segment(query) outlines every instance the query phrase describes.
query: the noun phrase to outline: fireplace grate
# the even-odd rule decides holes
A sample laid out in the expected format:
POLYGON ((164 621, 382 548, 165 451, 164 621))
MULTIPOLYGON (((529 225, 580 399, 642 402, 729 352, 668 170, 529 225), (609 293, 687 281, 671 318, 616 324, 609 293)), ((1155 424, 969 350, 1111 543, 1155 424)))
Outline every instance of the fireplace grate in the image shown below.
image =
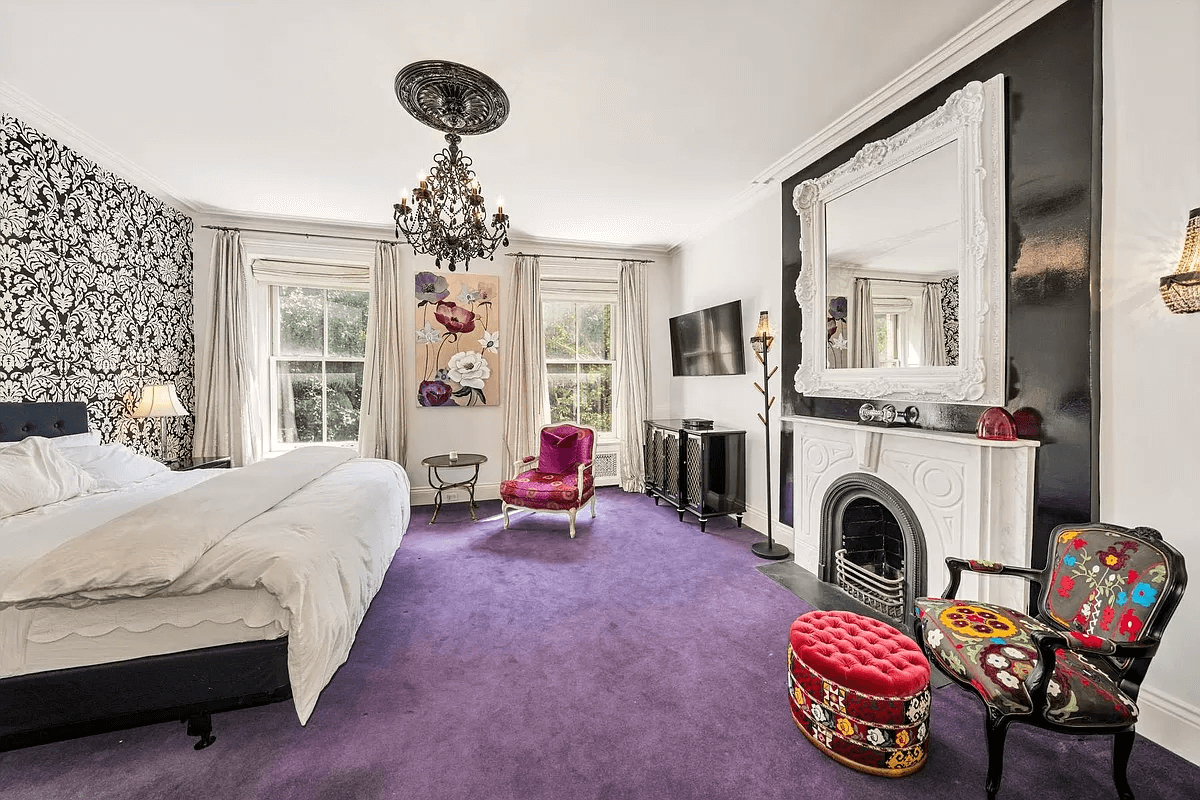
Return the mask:
POLYGON ((847 557, 845 548, 835 551, 836 584, 853 597, 871 608, 897 620, 904 621, 904 598, 905 580, 903 574, 886 564, 882 566, 882 576, 870 567, 856 564, 847 557))

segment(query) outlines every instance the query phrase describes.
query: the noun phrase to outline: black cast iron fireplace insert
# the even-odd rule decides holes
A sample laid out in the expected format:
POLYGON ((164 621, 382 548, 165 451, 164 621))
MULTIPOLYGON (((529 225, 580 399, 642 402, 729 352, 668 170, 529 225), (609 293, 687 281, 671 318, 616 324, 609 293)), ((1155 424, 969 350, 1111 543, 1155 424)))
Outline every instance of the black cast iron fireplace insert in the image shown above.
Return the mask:
POLYGON ((915 598, 926 596, 926 546, 922 529, 911 507, 897 490, 875 476, 863 473, 850 473, 839 478, 828 488, 822 503, 819 575, 822 580, 834 584, 865 605, 906 626, 911 626, 915 598))

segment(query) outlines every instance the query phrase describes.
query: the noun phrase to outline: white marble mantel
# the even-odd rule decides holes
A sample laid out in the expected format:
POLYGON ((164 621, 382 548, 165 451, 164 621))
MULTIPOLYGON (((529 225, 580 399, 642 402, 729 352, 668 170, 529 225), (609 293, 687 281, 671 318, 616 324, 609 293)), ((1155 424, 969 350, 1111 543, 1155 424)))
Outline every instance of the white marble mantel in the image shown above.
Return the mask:
MULTIPOLYGON (((1008 564, 1029 565, 1031 553, 1036 440, 998 441, 982 440, 971 434, 902 427, 884 428, 845 421, 801 416, 784 416, 794 429, 793 468, 795 559, 798 564, 819 575, 822 502, 831 483, 849 473, 868 473, 894 487, 912 507, 925 537, 928 568, 927 589, 930 595, 941 594, 949 578, 944 559, 948 556, 999 561, 1008 564)), ((979 579, 966 573, 958 596, 1022 608, 1026 607, 1026 582, 1012 577, 979 579)))

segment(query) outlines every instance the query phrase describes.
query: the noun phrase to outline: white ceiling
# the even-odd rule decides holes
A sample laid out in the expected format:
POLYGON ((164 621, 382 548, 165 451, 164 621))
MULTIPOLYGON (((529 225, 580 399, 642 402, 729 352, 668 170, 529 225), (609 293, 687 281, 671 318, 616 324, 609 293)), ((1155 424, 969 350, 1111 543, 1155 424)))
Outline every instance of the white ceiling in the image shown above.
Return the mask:
POLYGON ((443 145, 440 134, 405 115, 393 93, 394 74, 411 61, 434 58, 462 62, 494 77, 512 101, 509 119, 498 131, 464 140, 489 200, 501 192, 516 233, 534 237, 645 246, 673 245, 702 230, 759 174, 999 4, 999 0, 619 0, 598 3, 563 0, 461 0, 328 0, 0 0, 0 89, 42 110, 196 209, 389 225, 392 205, 443 145))
POLYGON ((897 278, 924 279, 957 275, 963 239, 961 224, 963 198, 960 188, 959 146, 953 143, 941 147, 826 202, 824 213, 827 268, 846 270, 855 277, 887 272, 897 278))

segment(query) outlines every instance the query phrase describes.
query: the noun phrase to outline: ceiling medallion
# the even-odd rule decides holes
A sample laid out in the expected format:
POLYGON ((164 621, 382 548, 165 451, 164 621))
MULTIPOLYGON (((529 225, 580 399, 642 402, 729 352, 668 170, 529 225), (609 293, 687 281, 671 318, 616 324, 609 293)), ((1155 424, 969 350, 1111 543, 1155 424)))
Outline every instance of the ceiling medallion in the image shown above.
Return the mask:
POLYGON ((471 258, 491 258, 498 246, 508 246, 509 221, 499 200, 489 225, 481 186, 472 167, 472 160, 459 149, 462 135, 476 135, 497 129, 507 118, 510 104, 502 88, 484 73, 457 63, 445 61, 417 61, 405 67, 395 77, 396 96, 407 112, 419 121, 446 134, 447 148, 434 157, 434 164, 410 195, 393 206, 397 239, 402 234, 418 255, 432 255, 438 268, 445 261, 450 271, 455 271, 459 262, 467 269, 471 258))

